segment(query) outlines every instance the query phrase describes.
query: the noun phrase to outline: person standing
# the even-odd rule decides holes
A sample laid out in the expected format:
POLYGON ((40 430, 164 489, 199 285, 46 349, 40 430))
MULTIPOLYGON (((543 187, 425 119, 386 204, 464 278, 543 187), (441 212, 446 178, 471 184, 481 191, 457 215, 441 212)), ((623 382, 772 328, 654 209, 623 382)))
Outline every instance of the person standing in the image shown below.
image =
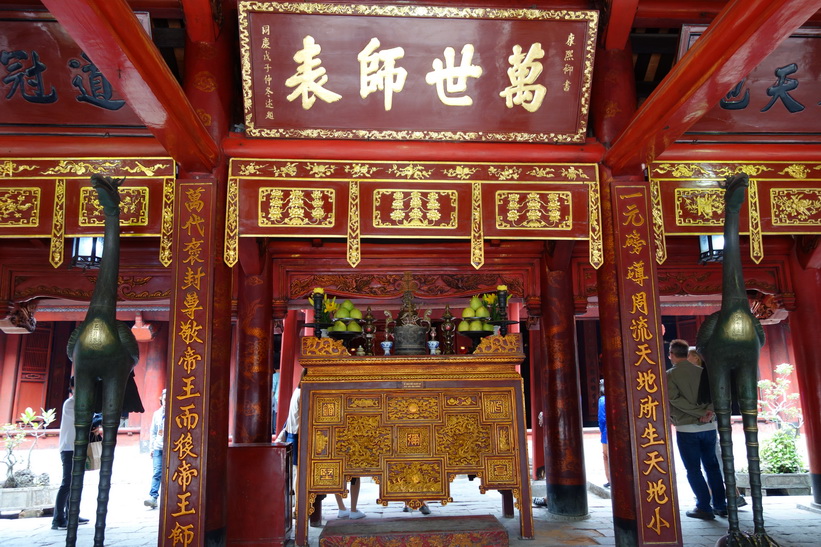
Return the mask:
POLYGON ((673 365, 667 372, 668 390, 671 421, 675 427, 677 444, 681 458, 686 470, 688 481, 696 497, 696 508, 686 512, 686 516, 706 520, 713 520, 716 514, 723 517, 727 517, 727 511, 724 486, 719 465, 715 453, 717 430, 712 404, 700 402, 698 397, 703 370, 688 360, 689 346, 685 340, 677 339, 670 343, 669 357, 673 365), (702 465, 707 476, 707 482, 702 473, 702 465))
POLYGON ((598 423, 600 431, 603 454, 603 462, 606 482, 603 486, 606 488, 610 488, 611 484, 608 441, 605 406, 604 383, 603 378, 600 382, 600 393, 601 395, 598 401, 598 423))
MULTIPOLYGON (((52 530, 67 530, 67 510, 72 476, 74 444, 76 435, 74 419, 75 415, 74 384, 74 377, 72 376, 69 381, 68 398, 63 402, 58 446, 62 464, 62 480, 56 498, 52 523, 52 530)), ((88 519, 79 517, 79 524, 88 524, 88 519)))
POLYGON ((162 476, 163 453, 164 441, 165 409, 166 403, 166 390, 164 388, 160 397, 161 407, 153 413, 150 431, 150 454, 152 458, 153 468, 152 482, 149 494, 149 498, 144 501, 144 505, 153 509, 157 507, 157 502, 162 476))

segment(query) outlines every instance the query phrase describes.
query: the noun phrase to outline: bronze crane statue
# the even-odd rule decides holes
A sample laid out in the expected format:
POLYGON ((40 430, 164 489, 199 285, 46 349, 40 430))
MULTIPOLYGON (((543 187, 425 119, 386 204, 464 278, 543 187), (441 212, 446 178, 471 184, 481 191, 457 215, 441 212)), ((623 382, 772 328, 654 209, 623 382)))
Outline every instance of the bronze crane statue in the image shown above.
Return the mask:
POLYGON ((104 543, 105 526, 114 454, 120 418, 122 411, 143 412, 132 371, 140 357, 138 344, 129 327, 116 319, 116 301, 118 284, 120 253, 120 206, 119 188, 125 179, 114 179, 94 173, 90 181, 96 191, 105 216, 104 250, 96 283, 85 319, 71 334, 67 349, 69 358, 73 361, 75 382, 75 424, 76 434, 68 512, 67 547, 75 547, 87 448, 92 417, 95 410, 103 412, 103 440, 94 539, 94 547, 102 547, 104 543), (128 399, 124 406, 124 398, 128 390, 128 399))
POLYGON ((765 341, 764 331, 759 321, 751 312, 743 278, 739 240, 739 216, 749 182, 748 174, 740 173, 727 178, 723 184, 725 207, 722 298, 721 309, 707 318, 699 330, 697 337, 697 348, 706 360, 710 391, 717 419, 727 497, 729 533, 718 544, 734 546, 775 546, 779 545, 765 532, 762 503, 757 424, 757 391, 759 352, 765 341), (739 525, 731 426, 732 384, 736 386, 738 400, 742 414, 753 506, 754 533, 750 534, 740 531, 739 525))

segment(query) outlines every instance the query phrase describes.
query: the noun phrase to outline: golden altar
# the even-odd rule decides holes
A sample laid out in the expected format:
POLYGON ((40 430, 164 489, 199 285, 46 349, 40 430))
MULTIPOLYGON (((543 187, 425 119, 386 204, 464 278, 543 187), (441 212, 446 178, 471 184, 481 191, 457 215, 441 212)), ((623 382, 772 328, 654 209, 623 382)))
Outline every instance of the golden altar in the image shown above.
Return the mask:
POLYGON ((522 376, 516 368, 524 358, 520 334, 487 336, 471 355, 352 356, 340 341, 327 338, 303 337, 300 364, 308 370, 302 381, 301 423, 298 461, 296 545, 307 545, 308 522, 318 495, 345 493, 351 477, 370 476, 380 486, 377 503, 406 502, 417 509, 423 501, 451 502, 449 483, 458 475, 471 475, 480 478, 479 491, 500 490, 504 500, 516 499, 504 515, 513 517, 513 506, 519 509, 521 538, 533 538, 533 530, 522 376))

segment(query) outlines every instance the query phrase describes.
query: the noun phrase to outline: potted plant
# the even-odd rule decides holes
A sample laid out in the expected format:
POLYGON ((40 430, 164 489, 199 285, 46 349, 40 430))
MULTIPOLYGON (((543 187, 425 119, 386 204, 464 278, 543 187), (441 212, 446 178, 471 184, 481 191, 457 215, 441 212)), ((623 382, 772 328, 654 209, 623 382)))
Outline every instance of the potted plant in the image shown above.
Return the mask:
MULTIPOLYGON (((810 478, 800 456, 797 446, 797 439, 804 419, 798 401, 799 393, 791 393, 789 388, 791 383, 789 378, 793 371, 793 366, 788 363, 782 363, 775 368, 776 380, 762 380, 757 383, 760 391, 759 408, 759 417, 775 426, 775 432, 761 443, 760 453, 762 488, 770 495, 809 494, 811 485, 810 478)), ((746 473, 738 473, 739 488, 749 488, 749 479, 746 473)))
POLYGON ((51 486, 48 472, 36 476, 31 470, 31 455, 40 438, 45 436, 47 427, 55 420, 55 409, 45 410, 41 408, 41 414, 37 414, 30 408, 21 414, 19 422, 12 424, 4 424, 0 430, 4 445, 3 462, 6 466, 6 477, 0 485, 0 510, 17 510, 52 505, 58 486, 51 486), (26 455, 26 469, 14 471, 16 464, 20 462, 17 449, 29 437, 33 438, 26 455))

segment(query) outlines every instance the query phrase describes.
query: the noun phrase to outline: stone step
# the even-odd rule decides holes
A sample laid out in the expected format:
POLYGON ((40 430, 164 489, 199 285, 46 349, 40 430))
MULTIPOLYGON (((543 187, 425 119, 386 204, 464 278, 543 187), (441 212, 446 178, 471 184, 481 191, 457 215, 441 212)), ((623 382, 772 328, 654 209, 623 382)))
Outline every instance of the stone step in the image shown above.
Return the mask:
POLYGON ((388 518, 352 520, 329 520, 319 537, 319 547, 371 547, 383 547, 399 545, 434 545, 441 547, 469 545, 473 546, 504 547, 509 545, 508 533, 502 524, 492 514, 460 517, 418 517, 412 516, 388 518))

